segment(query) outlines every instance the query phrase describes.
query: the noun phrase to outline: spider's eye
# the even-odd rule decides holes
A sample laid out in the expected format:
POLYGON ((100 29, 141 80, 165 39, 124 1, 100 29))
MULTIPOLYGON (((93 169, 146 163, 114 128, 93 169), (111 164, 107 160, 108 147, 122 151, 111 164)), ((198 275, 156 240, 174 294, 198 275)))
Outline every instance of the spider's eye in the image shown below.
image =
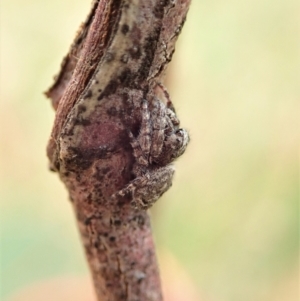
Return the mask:
POLYGON ((174 158, 176 158, 182 155, 184 152, 186 148, 189 141, 189 136, 187 132, 183 129, 178 129, 176 132, 176 140, 177 144, 175 148, 177 149, 175 150, 172 156, 174 158))
POLYGON ((180 129, 176 131, 176 134, 182 137, 183 137, 184 133, 183 135, 183 131, 184 130, 180 129))

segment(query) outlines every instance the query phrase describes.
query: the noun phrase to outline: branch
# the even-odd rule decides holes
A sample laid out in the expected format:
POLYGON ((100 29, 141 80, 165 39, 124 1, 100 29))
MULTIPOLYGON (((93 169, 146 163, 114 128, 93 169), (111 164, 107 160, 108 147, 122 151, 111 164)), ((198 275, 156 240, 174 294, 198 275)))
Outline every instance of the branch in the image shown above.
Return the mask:
POLYGON ((46 94, 51 100, 56 113, 55 121, 47 149, 51 169, 57 172, 67 188, 74 208, 98 298, 103 301, 114 300, 162 300, 159 276, 149 218, 147 211, 134 209, 130 203, 130 195, 122 198, 111 198, 133 179, 132 171, 135 161, 127 130, 133 133, 138 133, 142 121, 139 107, 142 99, 151 99, 158 96, 171 106, 167 92, 160 85, 167 65, 171 60, 174 49, 174 45, 183 25, 189 5, 189 0, 127 0, 101 0, 93 2, 91 12, 86 21, 81 27, 67 57, 63 61, 61 70, 53 85, 46 94))

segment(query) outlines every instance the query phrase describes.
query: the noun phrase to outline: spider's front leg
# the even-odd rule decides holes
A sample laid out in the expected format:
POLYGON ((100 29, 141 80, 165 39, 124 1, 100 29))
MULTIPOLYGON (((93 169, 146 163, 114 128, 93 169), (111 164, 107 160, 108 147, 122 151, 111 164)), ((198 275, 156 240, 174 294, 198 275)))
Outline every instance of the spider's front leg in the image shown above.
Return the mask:
POLYGON ((132 198, 131 204, 136 208, 145 210, 151 207, 172 185, 172 179, 175 171, 174 166, 170 165, 167 166, 147 171, 144 175, 138 177, 131 181, 127 186, 117 193, 114 197, 116 197, 116 195, 123 196, 130 194, 132 198))

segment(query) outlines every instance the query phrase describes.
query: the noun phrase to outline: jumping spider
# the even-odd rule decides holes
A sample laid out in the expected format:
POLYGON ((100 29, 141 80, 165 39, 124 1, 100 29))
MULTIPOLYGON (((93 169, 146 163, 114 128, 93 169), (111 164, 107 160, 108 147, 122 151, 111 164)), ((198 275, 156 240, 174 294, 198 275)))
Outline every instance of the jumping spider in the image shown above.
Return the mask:
POLYGON ((141 124, 138 136, 136 137, 129 131, 128 133, 134 156, 136 160, 133 167, 133 173, 135 178, 124 188, 112 196, 114 197, 119 196, 123 197, 129 193, 132 197, 132 205, 136 208, 145 210, 152 206, 161 196, 165 192, 172 186, 172 179, 175 171, 174 167, 171 163, 177 158, 183 154, 189 141, 189 136, 186 130, 179 128, 179 121, 174 111, 157 98, 153 99, 150 112, 148 105, 148 101, 144 99, 141 103, 141 124))

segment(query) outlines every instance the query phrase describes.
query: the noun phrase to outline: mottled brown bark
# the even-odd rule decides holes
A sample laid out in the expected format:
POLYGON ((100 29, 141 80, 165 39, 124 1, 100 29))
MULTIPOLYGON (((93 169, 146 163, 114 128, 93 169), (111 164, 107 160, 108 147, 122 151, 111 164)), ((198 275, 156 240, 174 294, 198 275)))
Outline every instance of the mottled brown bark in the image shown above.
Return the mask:
POLYGON ((57 172, 67 188, 74 208, 98 298, 103 301, 136 300, 162 300, 159 276, 148 212, 132 208, 129 197, 116 200, 110 197, 132 180, 132 167, 134 159, 128 137, 127 131, 138 132, 141 119, 138 109, 142 98, 150 100, 159 93, 157 87, 173 54, 175 42, 184 22, 189 4, 189 0, 168 1, 146 0, 101 0, 93 2, 92 11, 78 33, 69 53, 63 62, 61 71, 52 87, 46 94, 52 101, 53 106, 56 110, 56 117, 47 151, 52 170, 57 172))

